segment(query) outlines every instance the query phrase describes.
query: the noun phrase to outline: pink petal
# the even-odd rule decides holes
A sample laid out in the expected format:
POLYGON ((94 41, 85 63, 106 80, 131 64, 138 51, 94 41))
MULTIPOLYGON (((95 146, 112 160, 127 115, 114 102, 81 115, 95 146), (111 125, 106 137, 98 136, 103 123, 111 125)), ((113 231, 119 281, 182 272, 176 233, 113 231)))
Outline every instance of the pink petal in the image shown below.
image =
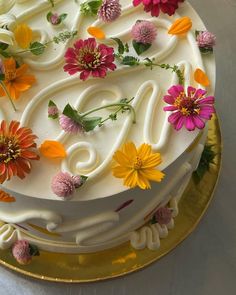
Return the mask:
POLYGON ((172 96, 168 95, 165 95, 163 99, 166 103, 170 104, 174 104, 175 100, 172 96))
POLYGON ((194 96, 192 95, 195 94, 196 90, 197 89, 191 86, 189 86, 187 90, 188 96, 190 97, 194 96))
POLYGON ((181 85, 175 85, 171 87, 168 91, 169 94, 175 98, 177 98, 181 92, 184 92, 184 87, 181 85))
POLYGON ((203 129, 205 127, 205 123, 201 120, 199 116, 194 116, 192 117, 194 122, 194 123, 198 129, 203 129))
POLYGON ((214 104, 215 99, 214 96, 209 96, 207 97, 202 99, 198 101, 198 103, 199 105, 204 104, 214 104))
POLYGON ((174 111, 178 109, 176 106, 167 106, 162 109, 165 111, 174 111))
POLYGON ((175 125, 175 128, 177 131, 181 129, 183 126, 185 122, 186 118, 183 116, 179 118, 175 125))
POLYGON ((82 71, 80 75, 80 79, 82 79, 84 81, 89 77, 90 73, 90 71, 89 70, 86 70, 82 71))
POLYGON ((195 128, 195 126, 192 116, 187 116, 189 117, 186 117, 185 125, 186 127, 189 131, 193 131, 195 128))
POLYGON ((174 112, 176 113, 172 113, 168 118, 168 122, 172 124, 176 124, 175 123, 180 117, 182 117, 182 114, 179 112, 174 112))
POLYGON ((134 6, 138 6, 142 1, 143 0, 133 0, 133 4, 134 6))
POLYGON ((197 89, 197 90, 194 96, 194 99, 197 99, 202 97, 208 92, 205 90, 201 89, 197 89))

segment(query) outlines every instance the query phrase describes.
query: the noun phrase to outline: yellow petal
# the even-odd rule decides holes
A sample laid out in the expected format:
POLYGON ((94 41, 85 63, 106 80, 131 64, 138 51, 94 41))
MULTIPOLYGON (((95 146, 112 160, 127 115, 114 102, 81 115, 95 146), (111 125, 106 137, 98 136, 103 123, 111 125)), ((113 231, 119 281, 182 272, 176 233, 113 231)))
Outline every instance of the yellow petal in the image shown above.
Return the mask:
POLYGON ((124 144, 123 149, 123 151, 129 159, 135 159, 137 156, 137 150, 135 144, 132 142, 127 142, 129 143, 124 144))
POLYGON ((138 174, 138 178, 137 182, 138 186, 142 189, 150 189, 151 187, 150 183, 146 177, 145 177, 140 173, 138 174))
POLYGON ((162 160, 161 159, 161 155, 158 153, 154 153, 156 154, 153 154, 148 157, 144 160, 143 159, 143 163, 142 168, 154 168, 160 164, 161 164, 162 160))
POLYGON ((117 177, 118 178, 125 178, 130 171, 130 169, 123 166, 117 166, 112 168, 113 176, 117 177))
POLYGON ((140 173, 142 175, 148 179, 153 181, 160 182, 161 182, 165 175, 165 174, 158 170, 150 169, 143 169, 145 170, 141 170, 140 173))
POLYGON ((41 145, 39 149, 41 154, 44 156, 48 158, 55 159, 62 159, 66 157, 66 152, 64 147, 61 143, 56 141, 47 140, 45 141, 44 141, 42 145, 41 145))
POLYGON ((87 32, 92 36, 98 39, 105 39, 105 36, 106 38, 104 31, 97 27, 91 27, 93 26, 89 27, 88 26, 87 32))
POLYGON ((198 83, 206 87, 210 85, 210 81, 207 75, 202 70, 198 68, 198 69, 195 70, 194 75, 194 80, 198 83))
POLYGON ((138 156, 142 159, 148 157, 150 154, 151 156, 152 149, 151 145, 145 143, 141 145, 138 149, 138 156))
POLYGON ((183 17, 178 19, 173 23, 168 32, 168 34, 175 35, 181 35, 186 33, 191 29, 192 25, 192 20, 188 17, 183 17))
POLYGON ((113 158, 116 162, 122 166, 128 167, 130 166, 130 162, 129 159, 126 154, 125 154, 119 150, 117 151, 116 151, 113 157, 113 158))
POLYGON ((29 48, 29 46, 32 41, 33 37, 33 33, 30 27, 26 24, 19 24, 14 31, 14 33, 15 39, 19 47, 25 49, 29 48))
POLYGON ((132 170, 128 173, 130 174, 127 174, 124 180, 124 185, 129 187, 132 188, 136 187, 137 185, 137 172, 136 170, 132 170))

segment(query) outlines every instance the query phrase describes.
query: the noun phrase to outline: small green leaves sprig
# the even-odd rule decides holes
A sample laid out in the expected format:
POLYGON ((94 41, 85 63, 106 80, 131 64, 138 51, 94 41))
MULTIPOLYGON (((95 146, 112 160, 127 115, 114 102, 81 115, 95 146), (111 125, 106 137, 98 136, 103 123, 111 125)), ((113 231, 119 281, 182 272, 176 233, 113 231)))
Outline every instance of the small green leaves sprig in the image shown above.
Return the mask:
MULTIPOLYGON (((178 77, 179 81, 179 84, 183 85, 184 83, 184 77, 182 72, 177 65, 161 64, 156 63, 154 59, 150 60, 152 59, 146 58, 142 59, 129 55, 125 55, 125 53, 129 53, 129 46, 126 42, 125 45, 120 39, 116 38, 112 38, 118 45, 118 51, 115 55, 116 58, 121 64, 129 66, 136 66, 143 65, 151 69, 151 70, 155 67, 159 67, 166 70, 171 70, 171 71, 176 73, 178 77)), ((139 47, 134 50, 138 51, 140 55, 142 53, 148 49, 147 47, 141 47, 145 44, 140 43, 139 47)), ((138 44, 137 41, 135 45, 133 41, 133 46, 135 46, 138 44)))
POLYGON ((193 174, 193 178, 196 183, 199 183, 200 181, 203 177, 206 172, 209 171, 210 167, 210 164, 214 163, 215 153, 212 149, 213 146, 211 145, 205 145, 200 161, 197 169, 193 174))
MULTIPOLYGON (((106 121, 110 120, 112 121, 116 121, 119 113, 124 113, 128 111, 132 113, 133 119, 133 123, 136 123, 136 114, 134 109, 130 103, 134 98, 129 99, 125 98, 123 99, 122 99, 117 103, 108 104, 103 106, 92 109, 84 113, 81 113, 73 108, 70 104, 67 104, 62 112, 62 114, 73 120, 74 122, 78 123, 82 127, 85 132, 88 132, 94 130, 98 125, 98 127, 102 127, 106 121), (100 116, 90 116, 91 114, 103 109, 111 108, 112 107, 117 107, 116 110, 109 114, 107 117, 103 118, 100 116)), ((52 101, 50 101, 49 104, 54 107, 56 107, 56 104, 52 101)), ((53 117, 50 118, 56 119, 57 117, 53 118, 53 117)))
POLYGON ((80 5, 80 9, 81 13, 85 16, 97 16, 98 11, 100 7, 102 4, 102 0, 94 0, 90 1, 86 1, 81 4, 80 5))
POLYGON ((25 50, 19 51, 18 52, 13 54, 7 50, 9 46, 6 44, 4 44, 0 43, 0 55, 1 55, 6 58, 8 58, 12 56, 16 57, 24 53, 31 52, 32 54, 37 56, 43 54, 46 48, 52 43, 58 44, 63 43, 65 43, 67 40, 72 39, 76 36, 78 32, 76 31, 63 31, 53 37, 52 39, 45 43, 43 43, 36 41, 30 44, 29 48, 25 50))

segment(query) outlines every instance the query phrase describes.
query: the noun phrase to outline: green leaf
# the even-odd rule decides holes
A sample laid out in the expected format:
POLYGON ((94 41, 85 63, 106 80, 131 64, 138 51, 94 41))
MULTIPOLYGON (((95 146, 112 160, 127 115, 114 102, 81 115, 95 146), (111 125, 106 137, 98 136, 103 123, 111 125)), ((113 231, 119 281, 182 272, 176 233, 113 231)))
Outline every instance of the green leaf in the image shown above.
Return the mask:
POLYGON ((213 53, 213 48, 205 47, 199 47, 200 52, 204 54, 213 53))
POLYGON ((57 106, 51 99, 48 104, 48 107, 57 106))
POLYGON ((30 255, 33 256, 39 256, 40 254, 38 247, 35 245, 30 244, 29 246, 30 250, 30 255))
POLYGON ((70 118, 74 121, 82 125, 82 122, 81 117, 76 110, 72 108, 70 104, 67 104, 64 109, 62 113, 66 116, 70 118))
POLYGON ((1 50, 0 51, 0 55, 1 55, 6 58, 12 57, 11 56, 8 52, 1 50))
POLYGON ((135 50, 138 55, 139 55, 146 51, 150 48, 152 44, 146 44, 139 42, 135 42, 137 41, 133 40, 132 43, 135 50))
POLYGON ((154 214, 150 221, 151 224, 156 224, 157 222, 156 217, 155 219, 155 215, 154 214))
POLYGON ((39 55, 43 54, 45 49, 45 45, 41 43, 36 41, 37 42, 35 42, 30 45, 30 49, 31 53, 35 55, 39 55))
POLYGON ((66 18, 68 14, 64 13, 65 14, 61 14, 59 17, 60 21, 60 23, 64 21, 66 18))
POLYGON ((82 118, 82 124, 85 131, 88 132, 95 129, 98 125, 99 126, 102 120, 102 117, 86 117, 82 118))
POLYGON ((53 14, 51 11, 49 13, 48 11, 47 17, 46 15, 47 21, 51 23, 51 18, 53 14))
POLYGON ((198 35, 203 31, 195 30, 195 31, 195 36, 197 39, 198 35))
POLYGON ((123 53, 124 55, 125 50, 126 50, 128 49, 124 46, 128 46, 128 44, 124 45, 122 41, 118 38, 110 38, 113 40, 118 44, 118 53, 122 55, 123 53))
POLYGON ((102 0, 95 0, 93 1, 87 1, 81 4, 80 6, 80 10, 83 15, 90 16, 96 16, 100 7, 102 3, 102 0))
POLYGON ((0 50, 4 51, 5 50, 9 47, 9 45, 5 43, 0 42, 0 50))
POLYGON ((121 63, 124 65, 135 66, 135 65, 139 65, 139 59, 135 57, 131 56, 125 56, 122 61, 121 63))
POLYGON ((5 79, 5 75, 4 74, 0 74, 0 81, 4 81, 5 79))
POLYGON ((213 150, 211 145, 206 145, 204 148, 197 170, 193 173, 194 181, 197 183, 199 183, 201 179, 202 179, 204 175, 210 168, 210 164, 214 162, 215 154, 213 150))

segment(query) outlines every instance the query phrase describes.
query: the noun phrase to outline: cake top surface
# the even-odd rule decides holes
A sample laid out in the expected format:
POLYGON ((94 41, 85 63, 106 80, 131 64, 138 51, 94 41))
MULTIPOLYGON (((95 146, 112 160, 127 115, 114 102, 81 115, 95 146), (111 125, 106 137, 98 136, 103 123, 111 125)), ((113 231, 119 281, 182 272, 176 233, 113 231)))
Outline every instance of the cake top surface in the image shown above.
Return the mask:
MULTIPOLYGON (((13 1, 4 5, 4 1, 0 2, 0 41, 9 45, 6 49, 1 49, 5 70, 3 82, 6 87, 9 83, 10 66, 17 74, 17 84, 10 94, 18 96, 13 101, 17 109, 15 112, 5 94, 0 99, 0 121, 19 121, 21 126, 32 129, 33 134, 38 136, 35 140, 39 149, 34 155, 26 154, 34 160, 36 154, 40 156, 40 161, 31 161, 30 173, 23 179, 15 176, 8 181, 4 181, 2 185, 7 190, 31 197, 49 199, 59 199, 52 187, 52 178, 62 171, 74 176, 81 175, 88 177, 85 183, 73 193, 73 200, 87 200, 106 197, 126 190, 122 179, 116 178, 112 173, 114 162, 113 154, 125 143, 133 142, 137 147, 144 143, 151 145, 153 153, 161 153, 162 162, 158 166, 158 171, 163 171, 177 159, 195 140, 203 127, 199 126, 190 132, 187 128, 176 129, 168 120, 170 113, 163 110, 167 103, 163 98, 171 87, 182 83, 185 90, 190 86, 204 89, 202 84, 209 76, 211 84, 207 88, 209 94, 213 91, 215 78, 214 56, 202 57, 193 30, 205 31, 203 23, 187 2, 176 1, 178 8, 172 16, 162 12, 156 17, 144 11, 144 5, 127 1, 93 1, 99 7, 98 16, 87 15, 88 1, 82 7, 79 1, 56 0, 52 1, 41 0, 13 1), (91 63, 91 48, 101 64, 100 68, 94 65, 92 70, 88 70, 91 63), (71 65, 75 60, 80 61, 79 69, 71 65), (113 14, 109 14, 109 5, 113 5, 113 14), (70 125, 72 119, 77 120, 77 124, 70 125), (142 35, 143 30, 148 30, 148 34, 142 35), (18 63, 10 64, 11 59, 18 63), (70 131, 75 127, 76 134, 70 131), (27 73, 24 65, 28 65, 27 73), (201 73, 196 74, 197 68, 201 73), (81 56, 83 48, 83 61, 81 56), (195 81, 200 77, 201 81, 195 81)), ((72 186, 71 179, 62 179, 72 186)), ((5 166, 1 163, 2 174, 5 166)), ((183 91, 179 85, 179 93, 183 91)))

